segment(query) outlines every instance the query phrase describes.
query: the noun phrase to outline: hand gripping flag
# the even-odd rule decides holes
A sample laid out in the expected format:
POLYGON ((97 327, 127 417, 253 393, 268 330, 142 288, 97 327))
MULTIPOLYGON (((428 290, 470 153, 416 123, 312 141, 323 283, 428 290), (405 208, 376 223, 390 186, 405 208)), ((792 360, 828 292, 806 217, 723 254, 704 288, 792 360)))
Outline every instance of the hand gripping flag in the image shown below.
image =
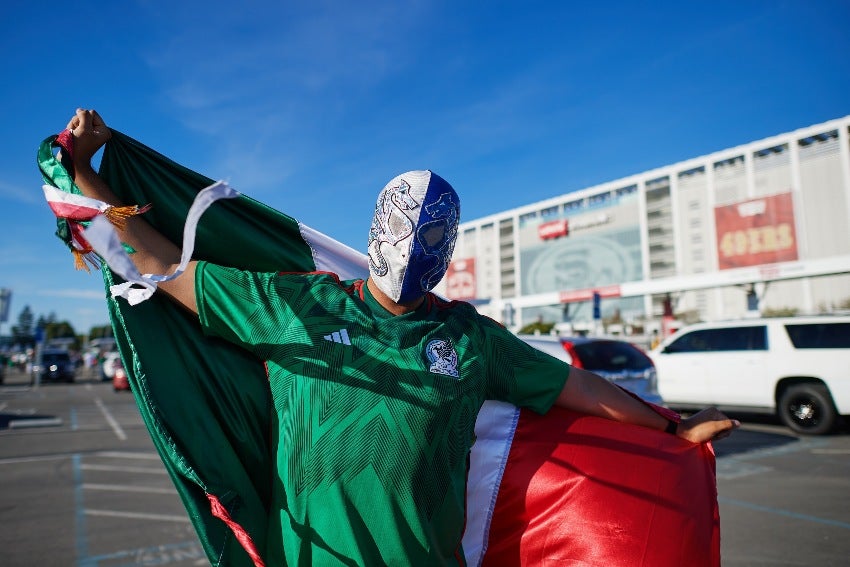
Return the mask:
MULTIPOLYGON (((545 417, 498 402, 486 402, 479 416, 470 461, 467 495, 467 524, 463 541, 467 565, 498 566, 576 565, 595 566, 719 566, 719 522, 712 446, 694 445, 667 434, 554 408, 545 417)), ((105 294, 113 329, 140 413, 213 566, 263 566, 270 512, 278 506, 271 497, 269 433, 271 400, 263 362, 228 343, 203 336, 196 319, 157 293, 133 306, 114 292, 105 294)), ((287 216, 245 196, 236 194, 211 206, 196 221, 193 258, 256 271, 333 271, 345 279, 368 275, 366 257, 287 216)), ((115 130, 106 146, 99 173, 124 202, 153 204, 144 217, 174 243, 187 244, 183 228, 198 193, 213 181, 178 164, 115 130)), ((69 225, 79 222, 54 203, 64 201, 53 190, 80 195, 66 167, 54 153, 55 146, 68 144, 68 136, 47 138, 39 148, 38 159, 52 207, 59 217, 57 235, 73 248, 77 245, 69 225)), ((76 206, 87 206, 85 222, 106 212, 102 204, 69 199, 76 206)), ((126 283, 105 264, 101 269, 107 290, 126 283)))

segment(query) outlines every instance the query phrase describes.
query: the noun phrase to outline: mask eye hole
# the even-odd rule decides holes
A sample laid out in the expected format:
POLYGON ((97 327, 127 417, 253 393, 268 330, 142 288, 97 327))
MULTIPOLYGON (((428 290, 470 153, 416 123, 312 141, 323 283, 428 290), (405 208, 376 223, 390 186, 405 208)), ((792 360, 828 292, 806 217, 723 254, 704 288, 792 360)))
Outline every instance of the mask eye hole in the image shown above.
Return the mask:
POLYGON ((441 226, 436 226, 430 227, 426 230, 420 233, 420 237, 429 247, 433 247, 440 243, 444 238, 446 230, 445 231, 445 226, 439 225, 441 226))
POLYGON ((393 214, 389 216, 388 226, 390 233, 394 236, 403 236, 410 228, 410 223, 406 216, 398 214, 393 214))

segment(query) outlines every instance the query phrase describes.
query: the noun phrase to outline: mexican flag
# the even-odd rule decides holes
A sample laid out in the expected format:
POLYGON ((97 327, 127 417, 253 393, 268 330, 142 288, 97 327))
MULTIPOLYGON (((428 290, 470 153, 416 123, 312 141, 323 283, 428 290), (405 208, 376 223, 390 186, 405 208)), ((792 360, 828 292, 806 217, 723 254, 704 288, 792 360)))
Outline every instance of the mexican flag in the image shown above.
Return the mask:
MULTIPOLYGON (((479 415, 467 482, 467 518, 463 544, 468 565, 500 566, 541 565, 719 566, 719 520, 712 446, 694 445, 667 434, 555 408, 543 417, 504 403, 487 402, 479 415)), ((101 267, 112 326, 140 413, 213 566, 264 566, 270 512, 277 508, 270 493, 272 464, 269 440, 271 398, 263 362, 228 343, 203 336, 196 318, 157 293, 134 304, 109 290, 126 282, 105 264, 101 267)), ((145 214, 146 220, 179 246, 187 242, 183 224, 192 217, 193 258, 256 271, 333 271, 345 279, 368 276, 366 257, 284 214, 233 191, 212 202, 199 214, 193 203, 202 189, 216 185, 213 180, 188 169, 115 130, 105 149, 99 173, 124 202, 152 206, 145 214)), ((73 150, 71 137, 66 134, 47 138, 39 147, 38 160, 47 187, 44 192, 58 219, 57 235, 76 253, 97 262, 81 228, 107 212, 101 204, 61 195, 80 195, 56 149, 61 146, 66 157, 73 150)))

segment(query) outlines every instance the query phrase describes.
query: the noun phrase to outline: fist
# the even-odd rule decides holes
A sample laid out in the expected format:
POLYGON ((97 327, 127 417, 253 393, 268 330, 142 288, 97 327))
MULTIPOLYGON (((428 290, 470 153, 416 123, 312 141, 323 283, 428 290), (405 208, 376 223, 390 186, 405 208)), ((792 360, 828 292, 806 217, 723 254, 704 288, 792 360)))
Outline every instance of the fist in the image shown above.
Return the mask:
POLYGON ((677 430, 678 436, 694 443, 702 443, 727 437, 741 425, 739 421, 730 419, 714 407, 709 407, 681 421, 677 430))
POLYGON ((75 114, 68 123, 67 129, 71 131, 74 137, 74 143, 73 160, 76 165, 89 165, 92 157, 111 137, 112 133, 98 113, 94 110, 77 109, 75 114))

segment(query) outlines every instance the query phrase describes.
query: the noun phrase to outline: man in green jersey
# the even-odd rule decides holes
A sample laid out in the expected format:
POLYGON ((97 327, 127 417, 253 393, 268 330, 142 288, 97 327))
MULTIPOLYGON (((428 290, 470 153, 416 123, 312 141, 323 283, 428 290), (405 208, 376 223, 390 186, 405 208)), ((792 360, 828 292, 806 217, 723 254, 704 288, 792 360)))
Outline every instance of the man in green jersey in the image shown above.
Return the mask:
MULTIPOLYGON (((461 543, 464 528, 466 471, 477 413, 486 399, 502 400, 543 414, 554 404, 584 413, 670 432, 696 444, 727 435, 739 424, 710 407, 676 425, 595 374, 571 367, 532 348, 464 303, 443 301, 429 292, 445 273, 457 233, 460 202, 452 186, 428 170, 396 176, 380 193, 368 241, 370 278, 343 282, 331 273, 252 273, 203 262, 190 262, 183 277, 160 283, 159 289, 198 317, 205 332, 238 344, 265 361, 274 405, 272 444, 275 463, 273 497, 277 514, 272 518, 266 559, 272 565, 466 565, 461 543)), ((91 157, 110 138, 110 130, 95 111, 79 109, 67 126, 74 136, 73 164, 76 184, 85 195, 117 206, 120 202, 90 166, 91 157)), ((169 273, 180 261, 181 251, 139 217, 128 221, 121 238, 135 250, 132 259, 142 273, 169 273)))

